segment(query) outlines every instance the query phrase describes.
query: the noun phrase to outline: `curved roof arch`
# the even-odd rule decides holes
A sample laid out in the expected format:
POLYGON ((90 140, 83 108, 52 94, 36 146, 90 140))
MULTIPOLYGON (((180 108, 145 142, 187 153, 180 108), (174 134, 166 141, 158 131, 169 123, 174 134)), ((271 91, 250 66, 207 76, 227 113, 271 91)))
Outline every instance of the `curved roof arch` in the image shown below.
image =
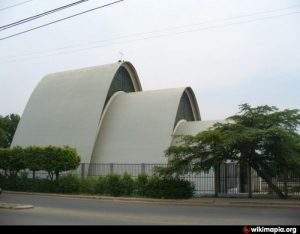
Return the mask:
MULTIPOLYGON (((118 77, 119 71, 123 71, 125 78, 131 80, 132 88, 124 91, 130 92, 134 92, 142 90, 138 76, 135 69, 132 64, 128 62, 121 61, 116 63, 56 73, 48 75, 41 80, 33 92, 26 106, 12 142, 12 146, 18 145, 22 146, 35 145, 69 145, 76 148, 81 157, 81 162, 89 163, 94 146, 95 141, 98 135, 100 119, 105 106, 105 102, 109 100, 107 97, 115 79, 118 77)), ((117 88, 112 93, 122 90, 123 87, 117 88)))
POLYGON ((172 140, 171 145, 178 145, 182 142, 181 141, 180 137, 190 135, 190 136, 194 136, 201 132, 209 130, 212 127, 217 123, 223 123, 226 121, 222 120, 212 120, 208 121, 179 121, 175 128, 173 133, 172 136, 173 136, 172 140))
MULTIPOLYGON (((182 88, 159 90, 155 90, 132 93, 118 93, 108 106, 103 117, 98 137, 95 144, 95 148, 92 156, 91 163, 162 163, 167 162, 163 152, 170 146, 172 139, 172 135, 176 122, 181 98, 185 95, 193 95, 192 89, 186 87, 182 88)), ((200 120, 200 115, 198 111, 197 102, 188 96, 189 104, 193 111, 194 120, 200 120)))

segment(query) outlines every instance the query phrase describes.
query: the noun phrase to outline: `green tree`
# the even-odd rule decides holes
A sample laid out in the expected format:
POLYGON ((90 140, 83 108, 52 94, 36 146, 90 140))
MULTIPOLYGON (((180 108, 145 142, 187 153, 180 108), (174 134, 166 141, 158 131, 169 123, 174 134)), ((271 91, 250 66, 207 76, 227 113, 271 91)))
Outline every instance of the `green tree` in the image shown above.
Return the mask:
POLYGON ((4 170, 5 175, 15 176, 23 169, 28 169, 34 172, 42 170, 47 171, 52 181, 55 175, 57 181, 61 172, 66 171, 75 170, 79 165, 80 161, 80 157, 75 149, 68 146, 58 147, 49 145, 45 147, 31 146, 23 148, 18 146, 10 148, 0 148, 0 169, 4 170))
POLYGON ((51 146, 51 145, 44 148, 42 154, 41 153, 42 159, 43 168, 40 169, 47 171, 52 181, 55 174, 57 182, 58 181, 60 172, 74 170, 79 166, 80 162, 80 157, 77 152, 75 148, 72 148, 68 146, 59 147, 51 146))
POLYGON ((20 120, 20 116, 16 114, 11 114, 4 117, 3 118, 0 114, 0 147, 6 148, 10 146, 14 136, 16 130, 19 122, 20 120))
POLYGON ((23 149, 23 151, 24 159, 26 168, 32 171, 33 177, 35 180, 35 172, 40 170, 46 166, 43 166, 47 163, 45 159, 45 150, 43 147, 33 146, 29 146, 23 149))
POLYGON ((281 198, 286 198, 288 193, 283 193, 275 183, 273 183, 272 178, 283 175, 286 177, 288 172, 300 172, 300 136, 297 132, 297 128, 300 123, 300 115, 298 109, 280 111, 279 109, 273 106, 264 106, 252 107, 248 104, 241 104, 239 113, 233 116, 229 117, 225 123, 217 123, 210 129, 200 133, 195 136, 189 136, 181 137, 182 143, 177 146, 173 146, 166 150, 166 155, 168 158, 168 166, 165 168, 157 168, 159 173, 165 175, 180 175, 189 172, 197 172, 210 169, 219 165, 229 160, 237 162, 241 165, 248 165, 256 171, 258 175, 264 179, 272 190, 281 198))
POLYGON ((25 169, 25 162, 24 153, 21 147, 14 147, 12 148, 0 148, 0 169, 4 170, 5 177, 6 176, 10 175, 8 176, 16 177, 19 171, 23 169, 25 169))

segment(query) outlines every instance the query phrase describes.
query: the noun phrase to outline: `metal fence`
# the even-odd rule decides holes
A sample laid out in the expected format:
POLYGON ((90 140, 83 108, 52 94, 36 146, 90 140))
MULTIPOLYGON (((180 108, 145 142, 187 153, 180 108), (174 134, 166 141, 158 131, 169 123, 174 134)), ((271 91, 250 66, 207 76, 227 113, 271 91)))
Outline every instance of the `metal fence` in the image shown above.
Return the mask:
MULTIPOLYGON (((252 169, 250 171, 243 169, 236 163, 227 163, 220 165, 218 174, 213 168, 206 172, 196 173, 190 173, 182 176, 182 178, 189 181, 194 184, 196 196, 208 195, 225 196, 251 196, 264 195, 275 196, 275 195, 270 188, 267 182, 257 175, 256 171, 252 169), (250 173, 250 179, 248 178, 250 173)), ((74 173, 82 177, 103 175, 111 173, 122 174, 126 172, 135 178, 140 174, 153 175, 155 167, 165 167, 167 164, 148 164, 144 163, 140 164, 117 164, 110 163, 106 164, 81 164, 79 168, 74 173)), ((289 195, 296 196, 300 196, 300 177, 291 174, 286 178, 272 178, 272 182, 279 187, 281 191, 286 191, 289 195)))
MULTIPOLYGON (((167 164, 148 164, 144 163, 140 164, 115 164, 111 163, 105 164, 89 164, 85 163, 80 165, 80 167, 76 170, 75 174, 82 176, 80 177, 93 176, 104 175, 109 173, 122 174, 127 173, 133 177, 136 177, 141 174, 153 175, 155 167, 165 167, 167 164)), ((211 170, 207 172, 196 173, 198 174, 192 173, 187 174, 181 177, 193 183, 195 187, 195 194, 198 195, 205 194, 209 195, 214 194, 214 172, 211 168, 211 170)))
MULTIPOLYGON (((219 170, 210 169, 208 172, 194 173, 190 173, 182 176, 182 178, 189 181, 194 184, 196 196, 265 196, 265 195, 272 196, 277 196, 272 191, 267 182, 263 180, 260 176, 258 176, 255 170, 242 169, 237 163, 226 163, 219 166, 219 170)), ((136 177, 141 174, 153 175, 155 166, 163 167, 167 164, 148 164, 144 163, 140 164, 115 164, 111 163, 103 164, 94 164, 82 163, 77 169, 71 172, 65 172, 61 174, 70 173, 75 174, 81 177, 105 175, 110 173, 121 174, 127 173, 132 176, 136 177)), ((272 182, 284 192, 291 196, 295 196, 300 197, 300 177, 291 174, 284 178, 276 177, 278 178, 272 178, 272 182)), ((35 173, 35 177, 44 178, 48 178, 48 173, 40 171, 35 173)), ((28 177, 32 177, 32 173, 27 170, 26 173, 28 177)))

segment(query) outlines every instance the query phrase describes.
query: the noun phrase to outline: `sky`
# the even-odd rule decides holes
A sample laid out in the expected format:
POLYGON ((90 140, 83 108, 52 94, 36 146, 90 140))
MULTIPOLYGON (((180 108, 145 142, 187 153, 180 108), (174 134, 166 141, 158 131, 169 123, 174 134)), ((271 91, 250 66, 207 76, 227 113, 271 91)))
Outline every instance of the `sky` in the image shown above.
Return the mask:
MULTIPOLYGON (((238 104, 247 103, 254 105, 274 105, 280 108, 300 108, 300 0, 127 0, 123 2, 75 17, 71 19, 0 41, 0 116, 12 113, 22 114, 28 100, 37 83, 47 74, 67 70, 116 62, 120 59, 130 61, 136 68, 144 91, 148 90, 190 86, 194 91, 198 102, 202 120, 223 119, 238 112, 238 104)), ((22 19, 76 1, 35 0, 10 8, 2 9, 25 1, 0 0, 0 26, 8 24, 22 19)), ((0 38, 108 3, 115 0, 91 0, 82 4, 0 32, 0 38)))

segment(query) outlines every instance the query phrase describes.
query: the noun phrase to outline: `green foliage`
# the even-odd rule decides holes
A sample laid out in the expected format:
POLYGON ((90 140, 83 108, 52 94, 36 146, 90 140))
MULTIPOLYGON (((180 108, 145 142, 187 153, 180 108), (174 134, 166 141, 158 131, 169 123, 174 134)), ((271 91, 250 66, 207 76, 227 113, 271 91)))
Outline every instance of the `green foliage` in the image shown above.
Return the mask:
POLYGON ((168 177, 152 176, 148 176, 144 174, 138 176, 136 180, 136 189, 135 191, 136 195, 154 198, 166 198, 170 199, 183 198, 189 198, 193 196, 194 190, 194 186, 189 182, 178 178, 168 177))
POLYGON ((133 178, 127 173, 124 173, 122 177, 121 178, 121 186, 120 186, 122 190, 122 195, 128 196, 133 194, 133 192, 135 188, 135 182, 133 178))
MULTIPOLYGON (((98 179, 97 177, 86 177, 88 178, 84 178, 80 179, 80 185, 79 192, 85 194, 96 194, 96 190, 98 179)), ((100 190, 101 192, 101 189, 100 190)))
POLYGON ((63 176, 60 179, 59 177, 57 191, 61 193, 78 193, 80 190, 80 179, 75 175, 70 174, 63 176))
POLYGON ((149 180, 149 176, 145 174, 142 174, 138 175, 138 176, 136 180, 136 187, 135 194, 139 196, 145 196, 149 193, 147 192, 149 180))
POLYGON ((54 181, 46 179, 42 179, 36 178, 37 179, 28 178, 26 174, 15 177, 10 177, 0 176, 1 188, 8 190, 21 191, 44 192, 73 193, 97 194, 98 195, 123 196, 139 196, 157 198, 189 198, 193 196, 194 189, 190 182, 174 178, 166 178, 162 177, 141 175, 136 179, 134 179, 129 175, 125 173, 124 175, 109 174, 109 175, 94 177, 80 178, 77 176, 70 174, 60 177, 58 181, 54 181))
POLYGON ((292 192, 299 193, 300 193, 300 186, 296 186, 292 188, 292 192))
POLYGON ((42 170, 44 170, 48 172, 51 178, 53 178, 54 173, 56 175, 56 179, 58 179, 59 173, 63 171, 75 170, 79 165, 80 161, 80 158, 75 149, 67 146, 62 147, 48 146, 44 148, 44 154, 41 156, 43 157, 42 161, 44 162, 42 170))
POLYGON ((44 147, 30 146, 25 148, 18 147, 8 148, 0 148, 0 169, 3 169, 7 175, 14 176, 22 169, 28 169, 33 171, 37 171, 42 170, 47 171, 52 179, 55 174, 57 180, 60 172, 73 170, 77 168, 80 162, 80 158, 75 149, 67 146, 62 147, 48 146, 44 147))
POLYGON ((25 169, 25 161, 24 152, 23 152, 21 147, 14 147, 12 148, 0 148, 0 169, 2 169, 4 170, 6 175, 12 176, 16 176, 16 175, 20 170, 25 169))
POLYGON ((123 176, 116 174, 110 174, 103 176, 98 177, 95 190, 97 194, 105 195, 118 196, 122 196, 126 195, 128 196, 132 195, 135 187, 135 182, 129 174, 125 173, 123 176))
POLYGON ((166 198, 170 199, 183 198, 188 198, 192 197, 194 192, 194 188, 191 184, 190 182, 176 178, 170 177, 166 177, 152 176, 154 177, 149 177, 149 179, 144 191, 145 195, 145 196, 155 198, 166 198))
POLYGON ((35 146, 30 146, 23 149, 24 151, 25 163, 25 167, 32 171, 38 171, 44 168, 44 166, 46 163, 45 151, 44 148, 35 146))
POLYGON ((99 176, 97 179, 96 183, 95 187, 96 185, 95 190, 96 194, 103 195, 106 193, 106 176, 99 176))
POLYGON ((7 190, 17 191, 38 192, 56 192, 57 188, 57 184, 54 182, 47 179, 35 179, 27 178, 26 176, 10 177, 0 176, 0 180, 1 188, 7 190))
MULTIPOLYGON (((36 192, 48 192, 52 193, 57 192, 57 184, 54 182, 47 179, 29 179, 25 180, 24 178, 23 182, 25 186, 26 186, 25 191, 36 192)), ((24 191, 23 189, 22 191, 24 191)))
POLYGON ((10 146, 13 139, 13 137, 17 128, 17 126, 20 120, 20 116, 16 114, 11 114, 4 117, 3 118, 0 114, 0 147, 5 148, 9 147, 10 146))
POLYGON ((168 167, 156 170, 162 175, 180 175, 189 172, 199 172, 213 167, 230 160, 249 165, 257 171, 258 175, 264 179, 272 189, 282 198, 286 197, 272 181, 272 177, 278 176, 287 173, 291 171, 296 172, 300 170, 300 136, 296 131, 300 123, 300 117, 299 110, 287 110, 279 111, 276 107, 264 106, 252 107, 247 104, 240 105, 240 112, 236 115, 229 117, 226 123, 217 123, 210 130, 199 133, 195 136, 189 136, 181 137, 181 145, 171 147, 165 152, 168 159, 168 167))
POLYGON ((106 176, 105 176, 103 180, 102 181, 104 182, 103 186, 104 190, 104 194, 109 195, 116 196, 120 196, 124 193, 123 192, 124 187, 122 183, 122 179, 120 175, 114 174, 110 174, 106 176))

